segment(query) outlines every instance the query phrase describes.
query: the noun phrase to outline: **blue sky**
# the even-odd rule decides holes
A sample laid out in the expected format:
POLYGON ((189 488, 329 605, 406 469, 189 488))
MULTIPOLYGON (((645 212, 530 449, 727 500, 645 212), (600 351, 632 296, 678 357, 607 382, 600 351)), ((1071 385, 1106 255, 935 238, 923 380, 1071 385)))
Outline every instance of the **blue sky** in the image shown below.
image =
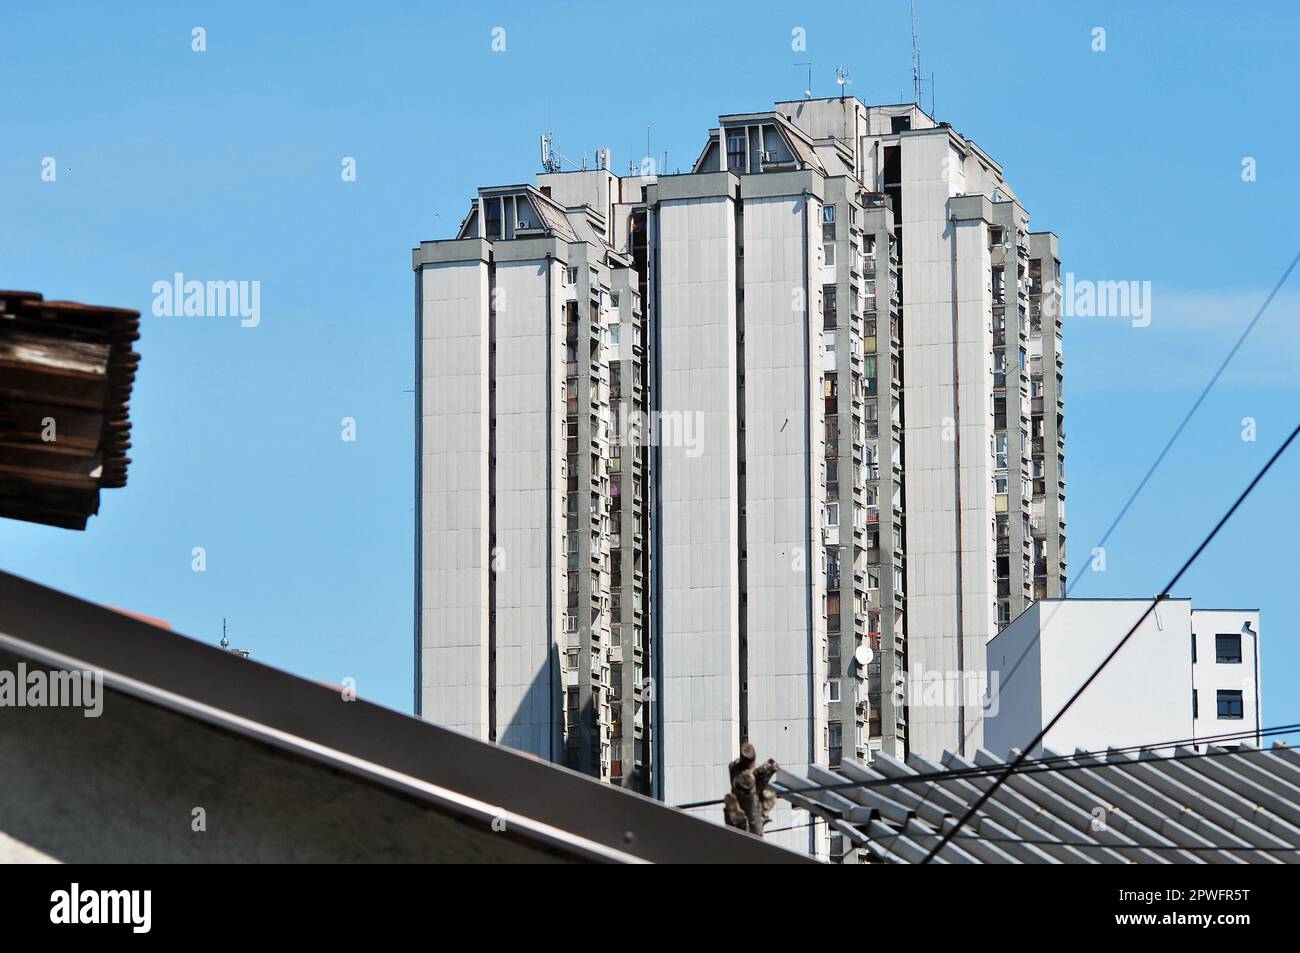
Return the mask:
MULTIPOLYGON (((260 660, 318 680, 356 679, 360 694, 404 711, 412 705, 412 245, 451 235, 476 185, 530 180, 537 170, 538 134, 549 128, 561 153, 576 159, 609 146, 617 172, 644 154, 648 123, 655 157, 688 167, 720 113, 756 110, 802 95, 810 59, 816 95, 835 94, 834 67, 849 67, 852 93, 872 102, 910 101, 910 35, 907 0, 790 11, 783 5, 609 4, 605 16, 541 4, 323 3, 304 7, 258 3, 51 3, 6 10, 0 198, 0 286, 143 311, 129 487, 106 493, 85 534, 0 520, 0 567, 84 597, 168 619, 179 632, 216 642, 225 615, 234 641, 260 660), (261 325, 242 329, 236 319, 152 317, 152 284, 178 272, 190 278, 261 281, 261 325), (194 546, 206 548, 207 572, 190 570, 194 546), (356 418, 357 441, 340 439, 342 417, 356 418), (43 157, 57 159, 57 181, 41 181, 43 157), (806 30, 807 53, 790 50, 793 28, 806 30), (206 29, 207 52, 191 50, 193 27, 206 29), (357 181, 341 181, 341 161, 356 158, 357 181), (505 28, 506 51, 491 51, 492 29, 505 28)), ((1237 6, 1229 18, 1213 3, 922 3, 918 20, 925 73, 935 72, 937 113, 1002 161, 1033 222, 1060 235, 1065 269, 1084 279, 1152 281, 1154 308, 1149 328, 1100 317, 1067 320, 1065 335, 1069 553, 1073 576, 1297 249, 1295 44, 1300 18, 1290 4, 1237 6), (1256 159, 1257 181, 1241 181, 1245 156, 1256 159), (1106 51, 1092 51, 1093 28, 1106 29, 1106 51)), ((1152 595, 1168 578, 1297 421, 1300 275, 1294 275, 1108 544, 1106 573, 1086 573, 1075 596, 1152 595), (1258 441, 1241 440, 1243 417, 1257 420, 1258 441)), ((1294 548, 1300 451, 1284 459, 1177 589, 1201 607, 1261 607, 1266 725, 1300 721, 1300 599, 1294 548)))

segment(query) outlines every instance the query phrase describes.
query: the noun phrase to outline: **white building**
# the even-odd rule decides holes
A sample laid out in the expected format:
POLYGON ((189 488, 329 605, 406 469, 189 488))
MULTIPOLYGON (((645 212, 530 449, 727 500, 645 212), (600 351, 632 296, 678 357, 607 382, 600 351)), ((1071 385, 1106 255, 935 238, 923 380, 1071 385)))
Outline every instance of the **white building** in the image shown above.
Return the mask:
MULTIPOLYGON (((1257 742, 1260 725, 1259 610, 1194 610, 1188 598, 1162 600, 1108 665, 1040 744, 1058 753, 1172 743, 1232 745, 1257 742)), ((984 747, 1001 757, 1030 743, 1152 604, 1150 599, 1068 599, 1036 602, 986 645, 990 687, 983 721, 984 747)))
MULTIPOLYGON (((776 103, 769 111, 722 115, 687 174, 614 176, 605 154, 598 169, 559 173, 550 162, 536 184, 481 188, 455 239, 422 243, 415 251, 420 353, 418 704, 423 717, 648 791, 672 804, 718 799, 742 740, 795 772, 848 758, 971 750, 981 742, 978 697, 935 706, 908 698, 907 675, 984 680, 984 642, 1035 598, 1060 596, 1065 574, 1059 251, 1051 232, 1028 232, 1028 217, 991 156, 914 105, 872 106, 847 98, 776 103), (649 446, 625 443, 623 421, 643 411, 656 416, 649 446)), ((827 838, 806 825, 783 837, 822 855, 827 838)))

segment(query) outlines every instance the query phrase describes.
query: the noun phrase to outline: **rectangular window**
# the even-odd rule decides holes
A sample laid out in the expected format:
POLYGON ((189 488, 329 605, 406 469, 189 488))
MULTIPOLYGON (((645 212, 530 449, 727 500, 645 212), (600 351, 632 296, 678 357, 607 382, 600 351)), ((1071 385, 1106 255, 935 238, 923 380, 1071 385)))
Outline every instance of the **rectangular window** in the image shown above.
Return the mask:
POLYGON ((1239 690, 1217 690, 1217 718, 1222 719, 1243 719, 1243 693, 1239 690))
POLYGON ((488 199, 486 201, 487 237, 491 239, 498 239, 502 237, 502 199, 488 199))
POLYGON ((1197 690, 1193 688, 1193 700, 1192 698, 1193 706, 1193 715, 1194 719, 1199 717, 1198 694, 1197 690))
POLYGON ((828 702, 833 703, 838 703, 841 697, 840 692, 840 683, 838 679, 833 679, 827 682, 828 695, 827 693, 828 702))
POLYGON ((727 140, 728 170, 744 170, 746 142, 744 134, 729 134, 727 140))
POLYGON ((835 266, 835 247, 834 243, 826 243, 823 245, 824 259, 824 264, 829 267, 835 266))
POLYGON ((835 205, 825 205, 823 208, 823 223, 835 223, 835 205))
POLYGON ((1197 661, 1197 645, 1195 632, 1191 634, 1191 661, 1195 664, 1197 661))
POLYGON ((1242 662, 1241 651, 1241 634, 1217 634, 1215 638, 1216 652, 1216 663, 1238 663, 1242 662))

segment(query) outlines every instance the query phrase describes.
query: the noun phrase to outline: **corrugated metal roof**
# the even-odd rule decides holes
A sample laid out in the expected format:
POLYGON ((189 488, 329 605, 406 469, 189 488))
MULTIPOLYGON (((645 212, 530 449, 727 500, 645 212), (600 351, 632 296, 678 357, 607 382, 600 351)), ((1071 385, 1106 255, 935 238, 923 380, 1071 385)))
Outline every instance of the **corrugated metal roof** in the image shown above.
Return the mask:
MULTIPOLYGON (((934 859, 942 863, 1300 863, 1300 752, 1280 742, 1269 749, 1209 747, 1202 752, 1179 746, 1171 756, 1149 751, 1078 752, 1067 757, 1044 750, 1042 757, 1027 761, 1006 781, 934 859)), ((780 796, 820 817, 849 843, 864 849, 872 861, 919 863, 1006 767, 1006 763, 983 749, 970 761, 948 752, 940 766, 914 755, 903 762, 880 752, 869 766, 850 760, 832 770, 813 766, 805 778, 781 770, 776 780, 780 796)))

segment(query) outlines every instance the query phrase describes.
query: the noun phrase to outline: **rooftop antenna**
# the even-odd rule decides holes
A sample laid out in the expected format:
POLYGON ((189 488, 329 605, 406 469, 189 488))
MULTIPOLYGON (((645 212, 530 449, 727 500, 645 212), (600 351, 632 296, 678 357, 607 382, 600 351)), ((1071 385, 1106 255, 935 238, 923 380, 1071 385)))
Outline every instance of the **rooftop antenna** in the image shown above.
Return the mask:
POLYGON ((813 63, 810 61, 793 64, 796 66, 802 66, 807 67, 807 85, 804 91, 804 96, 807 100, 812 98, 812 69, 813 63))
POLYGON ((840 99, 844 100, 847 85, 851 85, 852 81, 848 78, 849 74, 848 68, 842 66, 836 68, 837 77, 836 81, 840 88, 840 99))
POLYGON ((916 16, 916 0, 911 0, 912 48, 914 99, 914 104, 919 106, 921 97, 921 78, 920 65, 921 61, 917 39, 916 16))
POLYGON ((552 137, 550 132, 541 133, 540 142, 540 155, 542 167, 545 172, 553 172, 558 171, 558 161, 552 153, 552 137))
POLYGON ((222 625, 222 638, 219 644, 222 649, 243 658, 248 658, 250 654, 250 650, 244 649, 230 648, 230 644, 226 630, 226 618, 223 616, 222 625))
POLYGON ((541 149, 541 160, 544 171, 550 173, 560 172, 562 161, 568 161, 571 166, 577 166, 571 160, 567 160, 554 148, 552 133, 546 132, 541 135, 540 145, 541 149))

